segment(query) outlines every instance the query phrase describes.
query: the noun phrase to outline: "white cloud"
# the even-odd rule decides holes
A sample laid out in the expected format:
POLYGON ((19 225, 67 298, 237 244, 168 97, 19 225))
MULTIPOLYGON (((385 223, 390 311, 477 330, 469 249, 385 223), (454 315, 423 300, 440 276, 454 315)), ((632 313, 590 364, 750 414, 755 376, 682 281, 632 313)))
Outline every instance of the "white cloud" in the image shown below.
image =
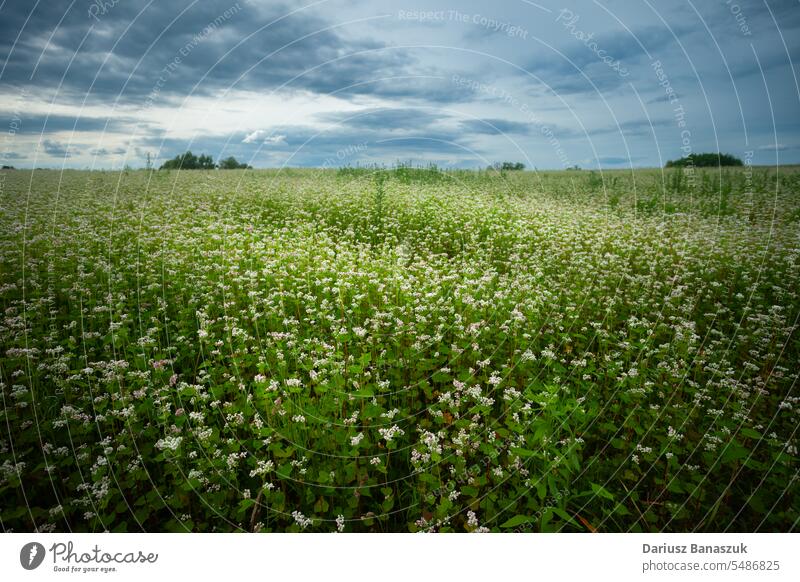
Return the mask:
POLYGON ((789 149, 785 144, 769 144, 763 145, 758 147, 759 150, 764 151, 785 151, 789 149))
POLYGON ((281 134, 275 135, 271 135, 265 130, 256 130, 247 135, 242 141, 242 143, 255 143, 260 142, 269 145, 286 144, 285 140, 286 136, 281 134))
POLYGON ((264 136, 268 133, 264 130, 256 130, 246 136, 242 141, 242 143, 254 143, 260 140, 264 136))

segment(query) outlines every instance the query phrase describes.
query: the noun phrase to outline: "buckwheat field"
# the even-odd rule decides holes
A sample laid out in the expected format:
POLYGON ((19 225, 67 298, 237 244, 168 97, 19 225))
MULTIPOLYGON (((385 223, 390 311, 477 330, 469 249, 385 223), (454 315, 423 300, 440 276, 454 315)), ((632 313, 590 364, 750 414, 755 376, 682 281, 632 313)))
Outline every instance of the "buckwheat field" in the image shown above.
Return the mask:
POLYGON ((797 528, 800 341, 800 173, 791 168, 683 172, 484 172, 400 168, 339 170, 102 172, 4 171, 0 202, 0 395, 0 517, 4 531, 147 531, 464 532, 787 531, 797 528))

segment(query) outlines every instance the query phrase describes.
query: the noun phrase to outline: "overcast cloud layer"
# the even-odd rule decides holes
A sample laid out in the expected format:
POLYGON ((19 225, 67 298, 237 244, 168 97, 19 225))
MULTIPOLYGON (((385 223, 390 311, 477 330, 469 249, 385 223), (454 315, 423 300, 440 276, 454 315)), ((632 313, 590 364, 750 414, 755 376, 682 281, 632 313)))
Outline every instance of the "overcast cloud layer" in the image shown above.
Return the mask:
POLYGON ((14 167, 99 168, 142 167, 149 152, 156 164, 187 149, 219 158, 231 155, 256 167, 353 165, 407 161, 457 167, 481 167, 499 160, 519 161, 536 168, 659 166, 690 151, 723 151, 763 164, 800 163, 800 89, 796 64, 800 56, 800 2, 796 0, 711 0, 532 2, 527 0, 436 2, 326 0, 285 4, 269 0, 0 0, 0 159, 14 167))

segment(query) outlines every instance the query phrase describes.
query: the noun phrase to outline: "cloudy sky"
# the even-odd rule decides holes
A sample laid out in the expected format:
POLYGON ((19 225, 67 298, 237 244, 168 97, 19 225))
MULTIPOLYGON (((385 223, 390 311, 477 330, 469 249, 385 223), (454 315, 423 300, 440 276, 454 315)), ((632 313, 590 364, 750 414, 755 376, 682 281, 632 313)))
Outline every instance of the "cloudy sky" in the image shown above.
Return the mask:
POLYGON ((144 167, 148 152, 156 164, 188 149, 218 158, 232 155, 257 167, 350 165, 407 161, 455 167, 481 167, 500 160, 519 161, 536 168, 658 166, 687 152, 724 151, 759 164, 800 163, 800 88, 797 63, 800 58, 800 0, 583 0, 578 2, 513 0, 441 2, 434 0, 327 0, 288 2, 261 0, 0 0, 0 159, 16 167, 95 168, 144 167))

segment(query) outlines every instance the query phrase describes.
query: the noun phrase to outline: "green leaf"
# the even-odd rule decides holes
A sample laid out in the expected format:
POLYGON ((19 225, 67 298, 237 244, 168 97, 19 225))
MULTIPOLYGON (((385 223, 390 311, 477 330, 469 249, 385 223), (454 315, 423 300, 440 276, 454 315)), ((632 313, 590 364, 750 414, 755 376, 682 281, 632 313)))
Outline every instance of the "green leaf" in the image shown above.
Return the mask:
POLYGON ((746 448, 733 441, 726 446, 722 455, 722 462, 727 463, 735 461, 748 456, 750 451, 746 448))
POLYGON ((753 429, 749 428, 743 428, 738 432, 743 436, 759 440, 763 438, 763 435, 759 432, 753 429))
POLYGON ((511 528, 527 523, 531 523, 531 518, 523 515, 516 515, 505 522, 499 527, 504 528, 511 528))
POLYGON ((470 486, 463 486, 460 490, 463 494, 469 497, 477 497, 478 495, 478 489, 474 487, 470 486))
POLYGON ((565 521, 575 526, 579 526, 579 524, 575 521, 573 517, 561 508, 555 507, 551 508, 553 512, 560 517, 565 521))
POLYGON ((437 487, 441 484, 439 480, 431 474, 425 473, 421 473, 418 477, 419 480, 423 482, 437 487))
POLYGON ((603 498, 608 499, 613 501, 615 497, 602 486, 592 483, 591 486, 592 491, 598 496, 603 498))

